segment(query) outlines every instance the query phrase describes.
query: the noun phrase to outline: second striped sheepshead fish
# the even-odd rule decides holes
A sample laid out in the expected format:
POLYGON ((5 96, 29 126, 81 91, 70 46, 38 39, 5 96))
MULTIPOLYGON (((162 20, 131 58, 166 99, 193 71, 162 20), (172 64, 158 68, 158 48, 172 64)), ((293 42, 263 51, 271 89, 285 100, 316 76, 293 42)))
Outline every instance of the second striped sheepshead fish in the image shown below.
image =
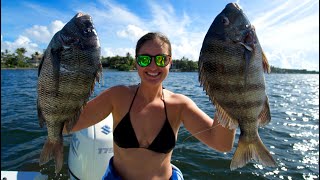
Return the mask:
POLYGON ((45 52, 38 71, 38 98, 37 105, 39 122, 41 127, 46 124, 48 132, 48 138, 43 147, 40 157, 40 165, 44 164, 54 157, 55 163, 55 172, 57 173, 61 170, 63 163, 63 137, 62 132, 65 125, 68 132, 70 131, 78 119, 83 107, 89 99, 95 85, 95 81, 99 81, 102 71, 102 67, 100 59, 101 50, 99 40, 90 15, 81 13, 77 13, 64 27, 53 36, 45 52))
POLYGON ((219 121, 225 127, 232 129, 239 127, 241 133, 239 138, 238 145, 231 162, 230 169, 233 170, 244 166, 252 159, 266 166, 276 166, 276 163, 270 153, 261 140, 258 133, 258 127, 263 126, 269 123, 271 119, 269 104, 267 95, 265 89, 264 71, 270 72, 270 68, 266 58, 260 45, 254 28, 239 6, 235 3, 229 3, 223 10, 214 20, 205 37, 202 46, 199 59, 199 80, 216 108, 216 111, 214 119, 219 121))

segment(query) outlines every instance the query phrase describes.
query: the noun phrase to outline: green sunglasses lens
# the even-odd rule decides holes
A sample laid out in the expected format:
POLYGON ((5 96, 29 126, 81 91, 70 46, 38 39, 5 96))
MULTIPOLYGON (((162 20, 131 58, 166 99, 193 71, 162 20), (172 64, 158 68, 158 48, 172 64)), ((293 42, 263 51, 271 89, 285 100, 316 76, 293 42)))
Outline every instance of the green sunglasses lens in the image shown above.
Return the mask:
POLYGON ((169 58, 168 60, 167 56, 171 57, 168 55, 162 54, 160 55, 152 56, 148 55, 138 55, 136 59, 137 62, 139 66, 144 67, 148 66, 151 62, 153 56, 154 58, 155 62, 157 66, 162 67, 164 67, 168 65, 169 61, 169 58))
POLYGON ((138 64, 142 67, 145 67, 149 65, 151 61, 151 57, 149 56, 142 55, 138 56, 137 60, 138 64))
POLYGON ((155 57, 155 61, 158 66, 162 67, 166 66, 166 56, 164 55, 159 55, 155 57))

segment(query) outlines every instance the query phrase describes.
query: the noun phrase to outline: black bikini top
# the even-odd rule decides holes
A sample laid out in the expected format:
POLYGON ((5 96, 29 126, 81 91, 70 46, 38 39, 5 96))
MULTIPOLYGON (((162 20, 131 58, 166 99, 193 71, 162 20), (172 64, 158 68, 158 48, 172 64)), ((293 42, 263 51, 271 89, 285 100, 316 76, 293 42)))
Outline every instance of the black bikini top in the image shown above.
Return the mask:
MULTIPOLYGON (((140 146, 130 120, 130 111, 137 93, 139 88, 139 86, 136 91, 128 112, 115 128, 113 133, 113 137, 114 141, 119 147, 124 148, 145 148, 140 146)), ((170 124, 168 120, 167 115, 166 107, 164 99, 163 99, 165 110, 166 115, 166 119, 164 124, 162 128, 156 137, 146 150, 147 149, 160 153, 164 153, 164 154, 168 153, 174 148, 176 141, 175 135, 170 124)))

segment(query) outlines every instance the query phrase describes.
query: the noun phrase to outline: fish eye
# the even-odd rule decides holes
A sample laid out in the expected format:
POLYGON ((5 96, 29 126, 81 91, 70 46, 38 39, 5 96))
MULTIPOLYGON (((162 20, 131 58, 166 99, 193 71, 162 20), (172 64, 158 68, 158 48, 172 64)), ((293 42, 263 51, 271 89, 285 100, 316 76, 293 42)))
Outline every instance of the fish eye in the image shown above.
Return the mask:
POLYGON ((226 26, 229 25, 230 22, 228 18, 227 17, 223 17, 222 19, 222 23, 226 26))

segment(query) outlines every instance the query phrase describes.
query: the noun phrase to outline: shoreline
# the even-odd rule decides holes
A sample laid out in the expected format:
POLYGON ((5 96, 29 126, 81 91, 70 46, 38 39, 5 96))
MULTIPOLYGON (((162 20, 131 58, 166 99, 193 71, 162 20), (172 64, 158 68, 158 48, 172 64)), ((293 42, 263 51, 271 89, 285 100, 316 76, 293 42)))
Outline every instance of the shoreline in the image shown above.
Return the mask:
POLYGON ((32 69, 37 69, 39 68, 24 68, 18 67, 20 68, 1 68, 1 70, 22 70, 20 69, 24 70, 25 69, 25 70, 32 69))
MULTIPOLYGON (((296 71, 304 71, 302 72, 293 72, 295 73, 287 72, 272 72, 269 74, 319 74, 319 72, 299 70, 296 71)), ((11 68, 2 68, 1 66, 1 70, 32 70, 32 69, 36 70, 39 68, 37 67, 31 67, 25 68, 21 67, 11 68)), ((106 68, 102 68, 105 69, 108 71, 112 71, 113 72, 118 71, 120 72, 119 70, 115 69, 106 68)), ((176 69, 172 69, 174 70, 170 70, 170 72, 183 72, 176 69)), ((121 71, 122 72, 135 72, 138 70, 130 70, 128 71, 121 71)), ((196 71, 184 71, 187 72, 198 72, 196 71)))

